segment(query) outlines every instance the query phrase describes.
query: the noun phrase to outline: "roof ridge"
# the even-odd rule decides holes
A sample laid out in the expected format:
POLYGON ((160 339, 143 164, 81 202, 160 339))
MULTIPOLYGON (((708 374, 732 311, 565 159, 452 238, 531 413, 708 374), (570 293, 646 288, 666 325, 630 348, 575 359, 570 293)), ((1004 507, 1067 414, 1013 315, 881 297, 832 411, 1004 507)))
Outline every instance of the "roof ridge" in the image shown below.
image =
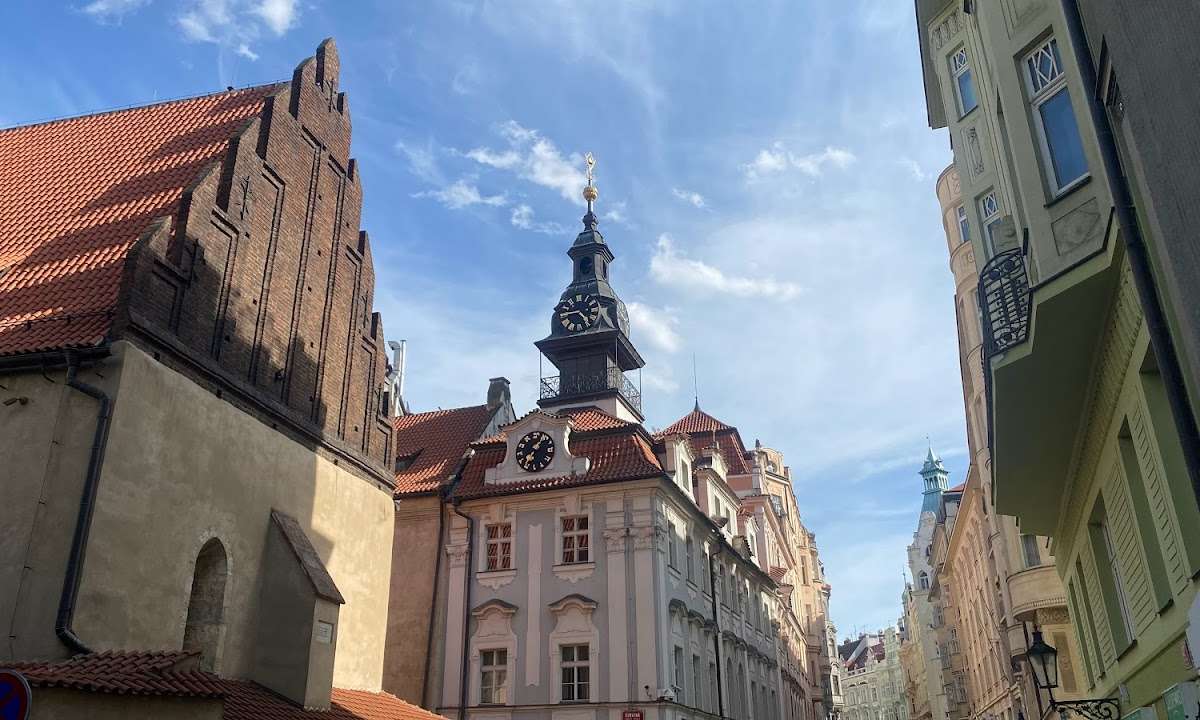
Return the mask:
POLYGON ((0 127, 0 134, 11 132, 23 129, 37 127, 129 111, 155 107, 194 100, 219 95, 236 93, 290 83, 290 78, 271 82, 250 84, 238 87, 230 86, 222 90, 200 93, 191 95, 174 97, 149 103, 134 103, 97 110, 74 115, 65 115, 39 119, 32 122, 0 127))

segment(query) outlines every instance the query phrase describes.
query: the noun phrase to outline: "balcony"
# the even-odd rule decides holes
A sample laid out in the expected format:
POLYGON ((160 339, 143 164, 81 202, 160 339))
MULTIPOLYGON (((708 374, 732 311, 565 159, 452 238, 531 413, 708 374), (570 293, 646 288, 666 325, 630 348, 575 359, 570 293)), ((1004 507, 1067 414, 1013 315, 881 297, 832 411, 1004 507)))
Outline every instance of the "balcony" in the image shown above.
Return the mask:
POLYGON ((626 402, 640 413, 642 409, 642 395, 640 389, 631 382, 619 368, 609 367, 606 372, 586 373, 579 373, 566 376, 553 376, 541 378, 539 400, 551 402, 601 393, 610 390, 616 390, 626 402))
POLYGON ((1024 259, 1019 249, 1013 249, 996 254, 980 271, 980 278, 978 287, 979 305, 982 315, 986 355, 990 357, 1025 342, 1028 336, 1030 315, 1030 289, 1024 259))
POLYGON ((1033 621, 1036 609, 1067 606, 1060 578, 1054 565, 1043 565, 1024 570, 1010 575, 1008 581, 1012 604, 1012 612, 1018 621, 1033 621))

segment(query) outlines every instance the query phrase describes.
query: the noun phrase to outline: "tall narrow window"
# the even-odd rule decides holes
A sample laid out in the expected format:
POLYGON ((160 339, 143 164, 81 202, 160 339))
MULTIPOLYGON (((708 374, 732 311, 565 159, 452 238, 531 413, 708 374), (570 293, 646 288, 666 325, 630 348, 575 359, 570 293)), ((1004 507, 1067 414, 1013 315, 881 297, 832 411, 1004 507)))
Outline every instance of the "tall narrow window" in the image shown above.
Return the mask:
POLYGON ((1052 192, 1058 194, 1082 179, 1087 174, 1087 165, 1056 39, 1051 38, 1025 58, 1024 65, 1027 87, 1044 160, 1049 167, 1049 176, 1052 192))
POLYGON ((667 522, 668 565, 673 568, 678 568, 678 564, 676 544, 676 529, 673 522, 667 522))
POLYGON ((691 657, 691 669, 693 688, 693 693, 692 704, 696 707, 703 707, 704 701, 703 685, 701 681, 701 661, 700 656, 693 654, 691 657))
POLYGON ((512 523, 499 523, 485 525, 486 541, 486 570, 507 570, 512 568, 512 523))
POLYGON ((1117 653, 1120 654, 1134 639, 1134 627, 1121 563, 1111 536, 1103 496, 1096 503, 1088 529, 1109 623, 1117 653))
POLYGON ((964 206, 960 205, 956 209, 956 216, 959 232, 959 242, 965 242, 969 240, 969 226, 967 213, 964 206))
POLYGON ((590 561, 589 519, 587 515, 565 517, 561 518, 562 544, 562 563, 566 564, 579 563, 586 563, 590 561))
POLYGON ((918 585, 919 589, 924 590, 929 590, 929 578, 926 572, 922 571, 919 575, 918 580, 918 585))
POLYGON ((950 66, 955 86, 960 116, 965 115, 976 107, 978 103, 968 56, 965 48, 960 48, 950 56, 950 66))
POLYGON ((674 686, 677 693, 677 700, 682 703, 685 701, 685 684, 684 651, 682 647, 674 646, 674 686))
POLYGON ((506 692, 507 670, 507 649, 481 650, 480 665, 481 669, 480 704, 494 704, 501 705, 507 702, 506 692))
POLYGON ((686 576, 688 581, 695 581, 695 544, 690 534, 686 539, 685 543, 686 553, 686 576))
POLYGON ((994 190, 984 195, 979 201, 980 209, 980 214, 983 219, 985 246, 989 257, 994 256, 997 251, 996 239, 994 235, 1001 218, 1000 208, 997 196, 994 190))
POLYGON ((212 537, 201 549, 197 556, 191 589, 183 640, 183 650, 200 653, 199 662, 202 670, 217 671, 224 627, 223 617, 228 566, 227 556, 221 541, 212 537))
POLYGON ((561 657, 561 698, 563 702, 584 702, 590 699, 590 661, 589 644, 581 645, 565 645, 560 647, 561 657))
POLYGON ((1033 568, 1041 565, 1040 551, 1036 535, 1022 534, 1021 539, 1025 568, 1033 568))

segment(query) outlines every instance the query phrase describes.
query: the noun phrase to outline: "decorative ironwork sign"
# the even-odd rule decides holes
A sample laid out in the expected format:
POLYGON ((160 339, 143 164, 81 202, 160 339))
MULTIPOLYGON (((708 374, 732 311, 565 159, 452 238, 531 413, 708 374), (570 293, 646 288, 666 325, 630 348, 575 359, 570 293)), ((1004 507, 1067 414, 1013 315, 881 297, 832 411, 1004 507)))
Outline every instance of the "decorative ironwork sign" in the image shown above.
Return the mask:
POLYGON ((1069 720, 1071 711, 1090 720, 1118 720, 1120 716, 1119 701, 1115 698, 1055 701, 1054 706, 1062 720, 1069 720))
POLYGON ((1022 343, 1027 339, 1031 309, 1029 284, 1023 256, 1019 249, 1012 249, 997 254, 981 269, 978 290, 987 355, 992 356, 1022 343))

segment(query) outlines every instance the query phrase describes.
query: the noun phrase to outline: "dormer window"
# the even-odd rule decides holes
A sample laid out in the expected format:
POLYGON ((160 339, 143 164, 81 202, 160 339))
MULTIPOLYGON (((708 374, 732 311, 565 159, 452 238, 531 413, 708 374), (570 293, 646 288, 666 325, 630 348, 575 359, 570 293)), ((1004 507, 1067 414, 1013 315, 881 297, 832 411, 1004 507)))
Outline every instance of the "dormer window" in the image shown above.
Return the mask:
POLYGON ((395 463, 395 472, 397 473, 402 472, 410 468, 420 453, 420 450, 409 454, 398 456, 395 463))

